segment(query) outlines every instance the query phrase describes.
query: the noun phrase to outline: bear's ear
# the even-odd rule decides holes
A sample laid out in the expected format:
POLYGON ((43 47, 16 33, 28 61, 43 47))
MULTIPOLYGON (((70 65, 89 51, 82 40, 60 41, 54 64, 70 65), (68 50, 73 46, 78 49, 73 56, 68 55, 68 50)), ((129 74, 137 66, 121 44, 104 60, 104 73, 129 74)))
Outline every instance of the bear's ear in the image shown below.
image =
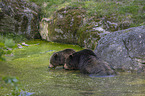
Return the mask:
POLYGON ((72 55, 68 56, 71 58, 74 56, 72 55))
POLYGON ((55 59, 58 55, 58 53, 54 53, 54 57, 55 59))

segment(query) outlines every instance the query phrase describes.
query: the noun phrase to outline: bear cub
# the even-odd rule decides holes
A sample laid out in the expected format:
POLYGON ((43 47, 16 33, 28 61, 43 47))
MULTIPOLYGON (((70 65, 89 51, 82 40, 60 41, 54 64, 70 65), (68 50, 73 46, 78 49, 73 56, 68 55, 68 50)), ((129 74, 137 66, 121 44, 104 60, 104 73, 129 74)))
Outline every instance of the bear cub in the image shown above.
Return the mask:
POLYGON ((52 53, 54 54, 50 57, 50 61, 49 68, 54 68, 61 65, 63 66, 65 63, 67 58, 75 52, 75 50, 71 49, 65 49, 63 50, 58 52, 52 53))
POLYGON ((92 50, 88 49, 85 49, 74 53, 67 58, 66 63, 64 66, 65 69, 74 70, 80 70, 81 73, 87 74, 91 74, 104 75, 113 75, 115 73, 114 70, 111 69, 107 62, 104 61, 97 57, 97 56, 92 50))

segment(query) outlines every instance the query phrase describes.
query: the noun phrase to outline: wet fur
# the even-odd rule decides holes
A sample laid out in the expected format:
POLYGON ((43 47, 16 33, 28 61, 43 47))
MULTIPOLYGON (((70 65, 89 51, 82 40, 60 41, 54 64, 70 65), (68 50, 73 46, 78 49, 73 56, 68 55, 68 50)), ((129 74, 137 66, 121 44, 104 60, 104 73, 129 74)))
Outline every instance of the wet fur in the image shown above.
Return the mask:
POLYGON ((54 53, 53 54, 50 59, 50 63, 49 68, 51 64, 52 67, 62 66, 61 65, 63 66, 65 63, 67 58, 75 52, 75 50, 71 49, 64 49, 64 50, 54 53))
POLYGON ((66 61, 66 66, 69 68, 67 69, 80 70, 81 73, 87 74, 91 74, 106 75, 110 75, 114 74, 114 71, 109 67, 107 62, 104 61, 97 57, 97 56, 93 51, 88 49, 83 49, 85 50, 82 50, 78 52, 76 52, 69 56, 67 60, 66 61))

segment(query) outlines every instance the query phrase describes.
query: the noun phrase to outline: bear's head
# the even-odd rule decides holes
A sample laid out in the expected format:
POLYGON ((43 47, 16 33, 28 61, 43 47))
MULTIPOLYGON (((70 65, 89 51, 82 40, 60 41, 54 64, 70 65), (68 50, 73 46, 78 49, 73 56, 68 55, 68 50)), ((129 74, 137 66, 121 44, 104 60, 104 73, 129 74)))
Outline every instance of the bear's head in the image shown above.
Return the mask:
POLYGON ((66 63, 64 65, 64 69, 71 70, 78 70, 78 65, 75 61, 75 59, 73 55, 71 55, 66 59, 66 63))
POLYGON ((57 53, 53 53, 52 57, 51 55, 50 61, 49 68, 55 68, 57 66, 64 65, 64 60, 65 62, 63 55, 62 57, 59 53, 55 52, 57 53))

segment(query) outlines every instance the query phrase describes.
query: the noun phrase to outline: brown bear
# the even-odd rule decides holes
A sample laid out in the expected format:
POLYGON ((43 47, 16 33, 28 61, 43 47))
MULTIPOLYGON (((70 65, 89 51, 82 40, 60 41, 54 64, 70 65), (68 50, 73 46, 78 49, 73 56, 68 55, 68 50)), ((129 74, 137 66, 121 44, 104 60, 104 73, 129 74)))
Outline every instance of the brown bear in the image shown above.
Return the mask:
POLYGON ((64 66, 65 69, 67 69, 80 70, 81 73, 87 74, 91 74, 104 75, 111 75, 115 74, 114 70, 109 67, 107 62, 104 61, 97 57, 97 56, 92 50, 88 49, 85 49, 74 53, 67 58, 66 63, 64 66))
POLYGON ((63 50, 58 52, 52 53, 54 54, 50 57, 50 61, 49 68, 54 68, 61 65, 63 66, 65 64, 66 60, 69 56, 70 55, 71 55, 76 51, 72 49, 65 49, 63 50))

